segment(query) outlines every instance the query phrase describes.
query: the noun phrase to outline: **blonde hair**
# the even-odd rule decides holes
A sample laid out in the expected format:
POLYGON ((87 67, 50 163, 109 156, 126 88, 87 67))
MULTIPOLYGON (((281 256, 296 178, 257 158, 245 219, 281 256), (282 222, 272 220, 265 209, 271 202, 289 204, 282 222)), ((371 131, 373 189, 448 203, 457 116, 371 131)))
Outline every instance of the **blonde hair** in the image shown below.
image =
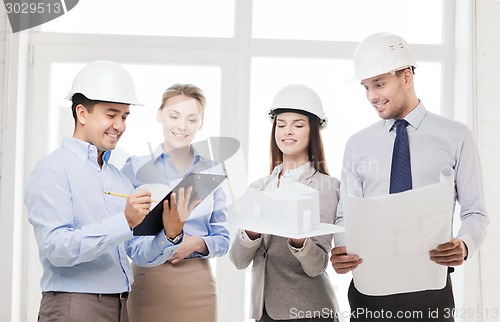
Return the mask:
POLYGON ((202 90, 198 87, 192 84, 174 84, 165 90, 162 96, 162 103, 158 110, 162 110, 167 100, 178 95, 184 95, 192 98, 198 101, 202 107, 201 112, 201 116, 203 120, 205 105, 206 107, 206 99, 202 90))

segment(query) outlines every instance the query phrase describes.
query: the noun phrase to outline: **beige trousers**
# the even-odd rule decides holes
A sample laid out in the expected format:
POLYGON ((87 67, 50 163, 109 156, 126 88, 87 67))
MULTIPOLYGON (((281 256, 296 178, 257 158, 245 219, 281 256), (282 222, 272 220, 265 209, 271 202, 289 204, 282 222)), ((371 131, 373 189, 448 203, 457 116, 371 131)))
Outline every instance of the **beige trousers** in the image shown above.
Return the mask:
POLYGON ((198 258, 184 259, 184 260, 174 265, 168 262, 158 266, 145 268, 132 264, 134 275, 134 281, 127 305, 130 322, 178 322, 182 321, 197 322, 217 322, 217 305, 215 280, 212 275, 209 261, 198 258))
POLYGON ((86 322, 90 321, 111 322, 128 322, 127 314, 126 299, 122 299, 115 297, 103 295, 83 293, 51 292, 43 292, 41 302, 38 319, 39 322, 86 322))

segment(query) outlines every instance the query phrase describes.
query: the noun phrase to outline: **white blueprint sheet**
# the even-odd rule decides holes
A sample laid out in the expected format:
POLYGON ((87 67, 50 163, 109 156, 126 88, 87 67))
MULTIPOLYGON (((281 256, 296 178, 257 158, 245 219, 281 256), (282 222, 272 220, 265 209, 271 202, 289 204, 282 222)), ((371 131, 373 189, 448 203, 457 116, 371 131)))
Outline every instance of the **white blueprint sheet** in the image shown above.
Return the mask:
POLYGON ((447 272, 447 267, 432 262, 429 258, 429 251, 450 240, 453 208, 454 181, 452 169, 445 169, 441 175, 441 182, 436 184, 400 193, 378 198, 362 198, 347 196, 344 201, 344 221, 346 232, 346 246, 349 254, 357 254, 363 259, 363 263, 352 272, 355 285, 360 292, 367 295, 384 295, 443 288, 446 284, 447 272))

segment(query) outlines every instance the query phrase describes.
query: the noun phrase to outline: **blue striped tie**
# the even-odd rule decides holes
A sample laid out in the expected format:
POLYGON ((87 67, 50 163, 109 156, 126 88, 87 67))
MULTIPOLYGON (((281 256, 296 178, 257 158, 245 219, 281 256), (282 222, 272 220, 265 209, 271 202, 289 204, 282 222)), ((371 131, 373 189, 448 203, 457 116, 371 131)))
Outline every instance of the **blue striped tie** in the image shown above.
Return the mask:
POLYGON ((411 168, 409 144, 407 130, 406 128, 408 124, 407 120, 402 119, 397 121, 393 124, 396 129, 396 138, 394 143, 392 159, 390 183, 390 193, 397 193, 412 189, 412 181, 411 168))

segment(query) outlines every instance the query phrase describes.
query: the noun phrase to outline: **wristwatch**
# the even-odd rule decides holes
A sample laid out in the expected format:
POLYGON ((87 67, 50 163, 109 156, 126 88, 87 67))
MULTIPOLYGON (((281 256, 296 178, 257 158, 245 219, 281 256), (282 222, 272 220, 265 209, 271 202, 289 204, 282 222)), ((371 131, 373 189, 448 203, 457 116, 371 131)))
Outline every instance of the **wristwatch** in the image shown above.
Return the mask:
POLYGON ((183 231, 181 231, 181 233, 176 236, 177 237, 171 238, 167 236, 166 237, 167 240, 173 244, 176 245, 182 240, 183 235, 183 231))

